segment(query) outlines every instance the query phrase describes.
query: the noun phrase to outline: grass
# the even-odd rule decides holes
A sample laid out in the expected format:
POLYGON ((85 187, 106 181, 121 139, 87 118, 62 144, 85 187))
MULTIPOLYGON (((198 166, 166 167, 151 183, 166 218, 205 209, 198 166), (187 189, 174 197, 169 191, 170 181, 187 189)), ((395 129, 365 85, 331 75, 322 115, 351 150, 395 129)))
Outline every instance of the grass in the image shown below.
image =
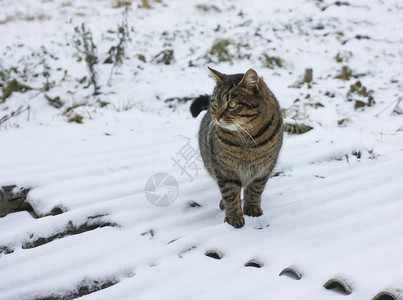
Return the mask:
POLYGON ((116 106, 114 103, 111 103, 116 112, 122 112, 130 110, 134 108, 136 104, 129 100, 125 101, 121 101, 119 100, 116 106))
POLYGON ((2 85, 2 92, 3 94, 1 98, 0 99, 3 102, 15 92, 19 92, 24 93, 28 91, 33 89, 33 88, 25 84, 21 83, 15 79, 11 79, 13 80, 8 81, 2 85))
POLYGON ((11 22, 20 21, 42 21, 50 19, 50 17, 49 16, 44 14, 45 13, 40 13, 35 15, 29 14, 18 13, 13 16, 7 15, 6 14, 5 18, 0 20, 0 25, 3 25, 11 22))
POLYGON ((275 67, 282 68, 284 65, 284 61, 282 58, 275 56, 269 56, 268 54, 264 53, 263 56, 264 66, 270 69, 274 69, 275 67))
POLYGON ((30 112, 30 107, 29 105, 24 108, 23 106, 18 107, 17 110, 13 111, 9 112, 11 113, 6 114, 0 118, 0 126, 2 125, 11 119, 21 114, 26 111, 28 112, 28 115, 27 120, 29 120, 30 112))
POLYGON ((84 56, 84 59, 87 65, 89 74, 89 81, 88 86, 92 85, 94 90, 93 95, 100 95, 100 87, 98 83, 98 75, 95 67, 98 62, 97 48, 93 40, 91 30, 82 22, 81 26, 77 26, 73 29, 75 33, 73 39, 73 43, 78 53, 84 56))
POLYGON ((233 43, 231 40, 227 39, 220 39, 215 41, 209 52, 210 55, 217 57, 218 61, 221 62, 232 62, 233 57, 230 53, 228 49, 229 46, 233 43))
POLYGON ((284 131, 290 134, 295 134, 300 135, 298 134, 303 134, 313 129, 314 128, 310 126, 303 123, 299 123, 295 122, 296 123, 285 123, 284 126, 284 131))

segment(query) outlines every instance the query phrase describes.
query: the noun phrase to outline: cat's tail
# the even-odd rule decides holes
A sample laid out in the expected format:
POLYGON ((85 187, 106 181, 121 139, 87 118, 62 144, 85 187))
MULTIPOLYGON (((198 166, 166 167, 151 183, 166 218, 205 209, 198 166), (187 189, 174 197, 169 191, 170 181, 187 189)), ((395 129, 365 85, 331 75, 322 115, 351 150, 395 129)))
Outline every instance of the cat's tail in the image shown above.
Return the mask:
POLYGON ((206 110, 208 109, 210 101, 210 97, 207 95, 201 95, 196 98, 193 101, 190 107, 190 111, 193 117, 195 118, 199 115, 201 111, 206 110))

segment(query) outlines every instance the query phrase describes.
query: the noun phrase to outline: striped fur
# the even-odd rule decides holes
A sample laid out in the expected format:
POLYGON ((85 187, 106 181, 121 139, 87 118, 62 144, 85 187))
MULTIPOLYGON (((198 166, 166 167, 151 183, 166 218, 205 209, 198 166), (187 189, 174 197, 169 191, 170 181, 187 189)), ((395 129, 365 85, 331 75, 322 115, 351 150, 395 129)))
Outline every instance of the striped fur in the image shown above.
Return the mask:
POLYGON ((251 69, 244 74, 226 75, 210 69, 217 79, 217 83, 199 130, 199 142, 201 154, 208 173, 215 179, 220 189, 222 196, 220 207, 225 209, 226 216, 224 220, 238 229, 245 224, 243 214, 250 216, 259 216, 263 214, 260 205, 262 192, 276 163, 282 143, 283 129, 283 121, 278 102, 261 78, 251 69), (244 188, 244 204, 242 210, 241 201, 241 192, 244 188))

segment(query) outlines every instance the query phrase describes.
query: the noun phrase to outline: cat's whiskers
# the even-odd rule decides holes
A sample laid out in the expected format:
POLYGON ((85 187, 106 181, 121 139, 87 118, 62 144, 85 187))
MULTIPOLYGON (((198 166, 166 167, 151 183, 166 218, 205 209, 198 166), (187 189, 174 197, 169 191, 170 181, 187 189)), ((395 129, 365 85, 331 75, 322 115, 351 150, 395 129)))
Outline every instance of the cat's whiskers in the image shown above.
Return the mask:
POLYGON ((243 124, 244 128, 251 129, 255 128, 254 127, 250 122, 244 122, 243 124))
POLYGON ((253 138, 249 133, 249 132, 242 127, 239 123, 236 122, 233 124, 247 134, 254 143, 255 145, 255 147, 257 147, 257 143, 256 142, 253 138))
MULTIPOLYGON (((243 142, 246 146, 246 140, 244 136, 243 136, 239 130, 235 130, 235 132, 240 139, 242 139, 243 142)), ((238 124, 236 123, 232 123, 236 126, 235 127, 239 128, 238 124)))

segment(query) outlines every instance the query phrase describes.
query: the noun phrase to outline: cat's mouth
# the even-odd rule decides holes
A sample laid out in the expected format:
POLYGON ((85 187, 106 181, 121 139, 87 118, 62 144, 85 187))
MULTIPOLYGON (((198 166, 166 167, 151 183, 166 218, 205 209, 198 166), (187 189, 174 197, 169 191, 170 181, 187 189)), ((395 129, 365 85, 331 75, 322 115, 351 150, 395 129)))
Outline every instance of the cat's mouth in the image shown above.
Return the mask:
POLYGON ((225 121, 221 120, 214 119, 214 124, 223 128, 227 130, 234 131, 238 131, 239 129, 237 125, 233 123, 229 123, 225 121))

